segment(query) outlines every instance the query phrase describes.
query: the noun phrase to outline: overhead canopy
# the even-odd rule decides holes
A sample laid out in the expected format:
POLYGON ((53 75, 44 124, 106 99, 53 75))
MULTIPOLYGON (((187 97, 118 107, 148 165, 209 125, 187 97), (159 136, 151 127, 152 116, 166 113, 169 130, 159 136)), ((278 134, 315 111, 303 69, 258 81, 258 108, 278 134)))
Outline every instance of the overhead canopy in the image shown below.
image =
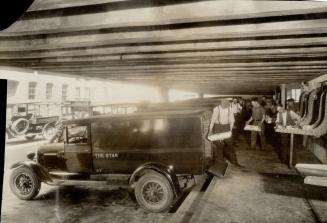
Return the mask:
POLYGON ((234 1, 158 0, 36 0, 25 15, 10 27, 0 33, 0 66, 10 66, 27 68, 35 70, 102 78, 155 84, 213 94, 269 94, 281 83, 291 83, 310 80, 327 72, 327 3, 310 1, 234 1))

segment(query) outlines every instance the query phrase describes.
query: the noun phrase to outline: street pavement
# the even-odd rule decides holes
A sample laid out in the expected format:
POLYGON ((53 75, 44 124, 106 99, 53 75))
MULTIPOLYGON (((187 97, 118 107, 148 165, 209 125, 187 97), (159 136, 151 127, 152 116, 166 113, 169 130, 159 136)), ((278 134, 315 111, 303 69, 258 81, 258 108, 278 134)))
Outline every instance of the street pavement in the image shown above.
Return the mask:
POLYGON ((26 156, 27 154, 32 152, 36 152, 38 147, 41 145, 46 143, 47 141, 40 137, 32 141, 27 140, 23 138, 14 139, 10 140, 6 143, 5 152, 5 171, 7 171, 13 163, 27 159, 26 156))
POLYGON ((38 147, 47 142, 41 138, 38 138, 33 141, 28 141, 24 139, 19 139, 9 140, 6 145, 5 152, 5 162, 1 222, 6 223, 15 223, 19 222, 24 223, 59 223, 78 223, 101 222, 167 222, 172 214, 170 213, 159 214, 149 213, 140 208, 137 203, 131 199, 126 189, 105 187, 89 187, 85 186, 73 187, 60 187, 50 186, 42 183, 41 190, 38 196, 34 199, 30 201, 19 200, 11 191, 9 185, 10 167, 13 163, 27 159, 26 155, 31 152, 36 152, 38 147))

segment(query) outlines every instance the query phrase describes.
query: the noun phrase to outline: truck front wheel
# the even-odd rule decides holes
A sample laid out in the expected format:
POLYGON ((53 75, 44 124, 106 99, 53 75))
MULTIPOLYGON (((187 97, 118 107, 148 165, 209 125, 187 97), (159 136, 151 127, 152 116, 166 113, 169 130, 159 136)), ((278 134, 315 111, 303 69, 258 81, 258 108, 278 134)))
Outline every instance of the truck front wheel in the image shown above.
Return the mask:
POLYGON ((153 212, 163 212, 169 209, 173 205, 174 195, 173 190, 166 177, 156 172, 151 172, 142 176, 138 181, 135 188, 135 197, 140 206, 146 210, 153 212))
POLYGON ((26 167, 19 167, 12 172, 10 176, 10 187, 12 191, 19 199, 26 200, 30 200, 34 198, 39 192, 41 185, 41 183, 35 174, 30 168, 26 167))

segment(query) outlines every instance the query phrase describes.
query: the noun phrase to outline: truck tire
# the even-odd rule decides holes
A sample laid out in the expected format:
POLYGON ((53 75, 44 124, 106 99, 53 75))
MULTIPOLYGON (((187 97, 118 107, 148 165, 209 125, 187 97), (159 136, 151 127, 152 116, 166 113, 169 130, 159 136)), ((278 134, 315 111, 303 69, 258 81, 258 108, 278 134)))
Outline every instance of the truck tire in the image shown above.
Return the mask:
POLYGON ((9 181, 11 191, 20 199, 25 200, 30 200, 34 198, 39 192, 41 187, 41 183, 34 172, 29 168, 24 166, 20 167, 16 168, 18 169, 14 169, 10 176, 10 183, 9 181))
POLYGON ((29 121, 27 119, 23 118, 18 118, 20 119, 15 120, 11 126, 11 128, 13 131, 14 132, 18 135, 20 135, 24 134, 28 131, 29 127, 29 121))
POLYGON ((174 197, 173 190, 169 182, 166 177, 159 173, 152 171, 145 174, 137 181, 135 189, 135 197, 137 201, 141 207, 148 211, 155 212, 163 212, 169 210, 173 203, 174 197))
POLYGON ((47 124, 43 127, 42 134, 45 139, 49 141, 56 133, 56 129, 53 123, 49 124, 51 123, 47 124))
POLYGON ((35 139, 36 137, 36 135, 26 135, 25 138, 30 141, 35 139))

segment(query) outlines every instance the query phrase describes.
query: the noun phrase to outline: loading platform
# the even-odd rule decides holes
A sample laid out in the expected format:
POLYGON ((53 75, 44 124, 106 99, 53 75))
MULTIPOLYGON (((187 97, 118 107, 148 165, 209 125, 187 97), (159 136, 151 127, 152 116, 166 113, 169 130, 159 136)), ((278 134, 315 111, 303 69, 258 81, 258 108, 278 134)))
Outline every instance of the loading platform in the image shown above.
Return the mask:
MULTIPOLYGON (((198 186, 188 195, 182 204, 172 217, 172 222, 218 222, 222 223, 251 222, 327 222, 327 191, 326 187, 322 187, 304 184, 304 178, 297 172, 295 168, 290 168, 286 165, 281 163, 276 152, 271 148, 265 151, 251 150, 246 140, 244 138, 235 143, 238 159, 245 169, 239 169, 231 166, 224 178, 213 177, 210 182, 205 191, 201 190, 205 182, 202 180, 198 186)), ((297 149, 297 161, 303 163, 319 163, 319 161, 308 151, 297 144, 294 149, 297 149)))

